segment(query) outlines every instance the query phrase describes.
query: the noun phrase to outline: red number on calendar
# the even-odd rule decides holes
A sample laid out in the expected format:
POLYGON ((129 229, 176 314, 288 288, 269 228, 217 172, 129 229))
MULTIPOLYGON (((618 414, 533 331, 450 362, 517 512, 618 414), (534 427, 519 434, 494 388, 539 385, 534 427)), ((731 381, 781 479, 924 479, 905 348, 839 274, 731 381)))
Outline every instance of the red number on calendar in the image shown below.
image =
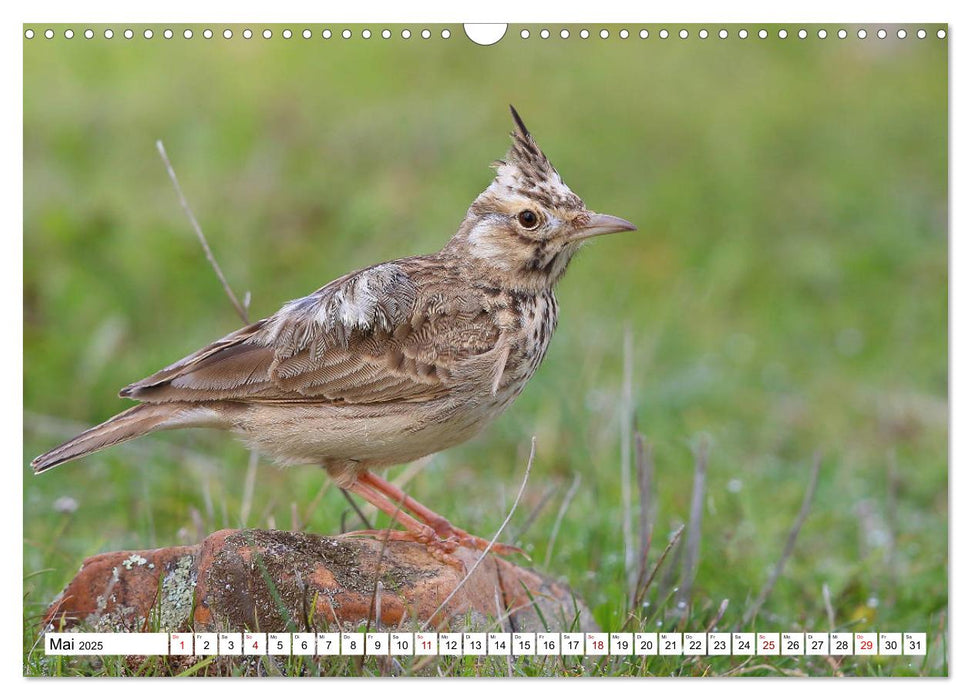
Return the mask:
POLYGON ((861 640, 861 649, 864 650, 872 650, 873 648, 873 642, 869 640, 861 640))
POLYGON ((763 640, 763 649, 766 650, 774 650, 775 648, 775 644, 774 640, 763 640))

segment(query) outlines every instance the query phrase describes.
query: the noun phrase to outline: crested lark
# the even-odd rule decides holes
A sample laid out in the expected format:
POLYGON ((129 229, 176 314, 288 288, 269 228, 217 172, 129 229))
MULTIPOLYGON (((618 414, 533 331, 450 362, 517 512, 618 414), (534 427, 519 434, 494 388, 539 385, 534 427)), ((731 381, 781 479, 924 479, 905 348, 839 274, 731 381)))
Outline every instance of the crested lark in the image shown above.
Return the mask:
MULTIPOLYGON (((484 549, 488 542, 463 532, 371 471, 404 463, 466 441, 509 407, 542 361, 557 322, 558 308, 553 289, 582 243, 593 236, 636 229, 628 220, 589 211, 561 179, 513 109, 516 128, 510 150, 489 187, 474 200, 455 236, 437 253, 387 262, 345 275, 305 297, 287 303, 275 314, 229 335, 119 392, 140 403, 33 460, 36 473, 153 431, 190 427, 219 428, 239 434, 251 447, 285 465, 321 463, 339 486, 366 499, 406 528, 396 537, 421 541, 441 559, 460 544, 484 549)), ((504 554, 516 549, 497 544, 493 549, 504 554)))

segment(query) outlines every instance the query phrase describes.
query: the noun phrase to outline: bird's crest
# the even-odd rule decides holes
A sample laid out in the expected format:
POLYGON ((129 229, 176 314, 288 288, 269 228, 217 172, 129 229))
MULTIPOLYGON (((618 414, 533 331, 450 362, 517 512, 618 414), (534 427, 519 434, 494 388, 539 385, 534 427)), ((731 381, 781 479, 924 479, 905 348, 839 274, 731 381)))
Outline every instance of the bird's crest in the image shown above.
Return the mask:
POLYGON ((548 207, 582 207, 583 203, 563 182, 559 174, 539 147, 522 120, 515 108, 509 105, 516 128, 511 134, 513 142, 504 160, 497 161, 493 164, 497 171, 495 180, 487 191, 499 194, 503 192, 517 194, 536 200, 548 207))

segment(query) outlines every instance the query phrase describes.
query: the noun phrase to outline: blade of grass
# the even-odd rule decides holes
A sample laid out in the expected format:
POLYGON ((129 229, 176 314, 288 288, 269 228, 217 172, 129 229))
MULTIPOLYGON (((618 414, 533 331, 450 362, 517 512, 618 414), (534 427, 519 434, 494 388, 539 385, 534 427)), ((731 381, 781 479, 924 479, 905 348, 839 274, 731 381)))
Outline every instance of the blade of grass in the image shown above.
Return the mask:
POLYGON ((201 660, 190 667, 175 675, 175 677, 187 677, 195 675, 199 671, 211 665, 217 658, 216 656, 211 656, 201 660))
POLYGON ((519 583, 529 599, 545 631, 549 632, 550 628, 540 607, 529 589, 521 579, 519 583))
POLYGON ((291 633, 299 631, 291 615, 289 610, 285 604, 275 582, 270 575, 263 558, 263 554, 257 548, 255 540, 251 537, 249 531, 245 535, 247 543, 251 548, 252 554, 252 558, 255 562, 262 578, 267 588, 280 616, 285 622, 287 631, 291 633))

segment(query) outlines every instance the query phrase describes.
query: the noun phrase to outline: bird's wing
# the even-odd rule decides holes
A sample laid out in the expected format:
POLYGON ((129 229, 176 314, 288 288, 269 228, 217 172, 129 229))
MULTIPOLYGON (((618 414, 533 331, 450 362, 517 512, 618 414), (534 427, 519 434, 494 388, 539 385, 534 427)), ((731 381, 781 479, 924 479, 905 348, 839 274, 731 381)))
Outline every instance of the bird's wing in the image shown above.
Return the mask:
POLYGON ((248 402, 324 402, 363 404, 393 401, 425 401, 448 393, 457 364, 494 349, 501 333, 487 311, 459 297, 428 292, 400 263, 386 263, 342 277, 308 296, 286 304, 277 314, 233 333, 149 377, 122 390, 121 396, 149 402, 234 400, 248 402))

